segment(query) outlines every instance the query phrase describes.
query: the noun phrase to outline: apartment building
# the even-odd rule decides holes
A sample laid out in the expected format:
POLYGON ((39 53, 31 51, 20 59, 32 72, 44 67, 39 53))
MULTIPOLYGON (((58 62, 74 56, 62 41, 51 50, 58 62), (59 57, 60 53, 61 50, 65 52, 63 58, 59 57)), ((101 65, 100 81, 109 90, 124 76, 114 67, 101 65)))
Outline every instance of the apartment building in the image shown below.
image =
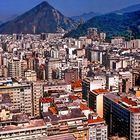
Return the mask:
POLYGON ((37 82, 33 82, 32 87, 33 97, 32 95, 33 101, 33 115, 36 117, 40 116, 40 108, 39 101, 41 97, 43 97, 44 90, 43 89, 44 82, 42 81, 35 81, 37 82))
POLYGON ((88 104, 89 108, 90 108, 99 115, 99 117, 103 118, 103 95, 107 94, 110 92, 104 89, 95 89, 97 90, 93 90, 89 92, 89 99, 88 104))
POLYGON ((11 60, 9 60, 8 65, 8 76, 10 77, 17 78, 15 77, 19 78, 17 77, 23 77, 24 75, 24 71, 26 68, 26 61, 22 60, 21 60, 17 57, 15 57, 11 60))
POLYGON ((104 95, 104 118, 109 127, 109 133, 115 135, 113 134, 117 134, 120 136, 126 137, 130 140, 139 140, 140 138, 140 125, 139 121, 140 115, 140 102, 139 97, 134 96, 130 95, 121 95, 121 96, 113 94, 106 94, 108 95, 104 95))
POLYGON ((6 94, 4 93, 10 94, 10 96, 12 104, 12 108, 15 109, 21 109, 19 110, 23 113, 29 113, 32 117, 33 115, 33 101, 32 103, 33 98, 32 91, 32 87, 31 83, 22 81, 17 81, 14 79, 10 79, 12 78, 7 79, 3 78, 5 79, 0 79, 0 94, 6 94))
POLYGON ((82 81, 82 89, 83 99, 87 100, 88 102, 89 98, 89 93, 91 90, 100 89, 105 89, 106 87, 106 77, 103 75, 99 76, 95 76, 94 78, 90 77, 86 78, 82 81))

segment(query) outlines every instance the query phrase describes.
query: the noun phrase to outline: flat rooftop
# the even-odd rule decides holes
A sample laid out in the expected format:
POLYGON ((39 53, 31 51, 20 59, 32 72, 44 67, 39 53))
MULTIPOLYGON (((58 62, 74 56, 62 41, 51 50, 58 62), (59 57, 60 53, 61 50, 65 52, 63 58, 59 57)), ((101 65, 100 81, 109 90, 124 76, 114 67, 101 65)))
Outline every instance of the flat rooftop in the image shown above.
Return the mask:
POLYGON ((47 98, 43 97, 45 98, 40 98, 40 102, 43 103, 52 103, 53 102, 53 98, 49 98, 45 97, 47 98))
POLYGON ((66 115, 56 115, 55 113, 55 115, 49 112, 47 112, 43 113, 43 117, 45 122, 48 123, 46 122, 50 123, 50 121, 53 125, 53 123, 57 123, 70 120, 75 119, 77 119, 86 118, 86 117, 82 111, 78 108, 73 109, 69 110, 68 109, 68 114, 66 115))
POLYGON ((124 95, 121 96, 113 94, 108 94, 104 96, 106 97, 113 101, 117 104, 118 104, 122 107, 131 112, 136 113, 140 113, 140 98, 137 98, 134 94, 133 96, 127 95, 125 93, 125 97, 124 95))
POLYGON ((107 93, 109 93, 109 91, 105 89, 94 89, 96 90, 92 90, 91 92, 97 95, 107 93))
POLYGON ((57 135, 48 137, 38 138, 34 140, 76 140, 75 136, 72 134, 66 133, 68 134, 61 135, 57 135))
POLYGON ((88 124, 94 124, 101 123, 105 123, 105 120, 99 117, 95 118, 97 119, 88 119, 88 124))
POLYGON ((4 132, 4 131, 8 133, 9 131, 13 131, 17 130, 20 131, 21 130, 34 128, 39 127, 45 127, 45 124, 43 120, 41 119, 37 119, 39 120, 30 120, 30 122, 29 123, 25 123, 23 126, 22 124, 17 126, 15 125, 11 125, 3 127, 0 127, 0 134, 4 132))

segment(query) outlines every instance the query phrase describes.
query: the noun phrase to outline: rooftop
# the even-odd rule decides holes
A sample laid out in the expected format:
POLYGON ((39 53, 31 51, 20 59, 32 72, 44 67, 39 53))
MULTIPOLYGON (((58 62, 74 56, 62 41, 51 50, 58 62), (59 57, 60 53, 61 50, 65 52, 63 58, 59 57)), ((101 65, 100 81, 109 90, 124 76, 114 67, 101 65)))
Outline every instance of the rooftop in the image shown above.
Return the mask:
POLYGON ((88 106, 86 105, 88 104, 82 103, 80 104, 80 108, 83 112, 85 110, 89 110, 88 106))
POLYGON ((140 107, 138 108, 133 108, 129 107, 128 110, 131 112, 136 113, 140 113, 140 107))
POLYGON ((127 110, 134 113, 140 113, 140 99, 133 95, 134 96, 127 95, 129 96, 124 95, 126 96, 121 95, 109 94, 105 95, 105 97, 106 97, 118 104, 127 110))
POLYGON ((76 140, 76 139, 73 134, 71 134, 67 133, 69 134, 58 135, 47 137, 34 139, 37 140, 76 140))
POLYGON ((83 112, 79 109, 77 108, 68 110, 70 112, 66 115, 59 115, 55 114, 55 115, 50 112, 47 112, 43 113, 43 117, 46 123, 47 122, 56 123, 70 120, 75 119, 87 118, 86 117, 84 114, 85 113, 81 113, 83 112))
POLYGON ((90 124, 94 124, 103 122, 104 124, 105 120, 99 117, 95 118, 97 119, 88 119, 88 123, 90 124))
POLYGON ((52 114, 57 114, 57 109, 54 107, 50 107, 49 110, 52 114))
POLYGON ((137 106, 137 104, 134 100, 133 102, 132 99, 127 97, 123 97, 122 99, 121 97, 121 101, 126 103, 127 104, 131 106, 137 106))
POLYGON ((74 101, 75 100, 79 99, 79 97, 74 95, 70 95, 69 98, 74 101))
POLYGON ((94 93, 98 95, 98 94, 102 94, 110 92, 109 91, 105 89, 95 89, 97 90, 92 90, 92 93, 94 93))
POLYGON ((20 130, 25 129, 39 127, 45 126, 45 124, 43 120, 41 119, 37 119, 39 120, 30 120, 29 123, 26 123, 22 125, 11 125, 3 127, 1 128, 0 126, 0 133, 4 132, 5 130, 6 132, 9 131, 20 130))
POLYGON ((43 103, 49 103, 53 102, 53 98, 47 98, 43 97, 45 98, 40 98, 40 102, 43 103))
POLYGON ((82 87, 82 81, 80 80, 78 80, 74 82, 70 85, 72 85, 72 89, 82 87))

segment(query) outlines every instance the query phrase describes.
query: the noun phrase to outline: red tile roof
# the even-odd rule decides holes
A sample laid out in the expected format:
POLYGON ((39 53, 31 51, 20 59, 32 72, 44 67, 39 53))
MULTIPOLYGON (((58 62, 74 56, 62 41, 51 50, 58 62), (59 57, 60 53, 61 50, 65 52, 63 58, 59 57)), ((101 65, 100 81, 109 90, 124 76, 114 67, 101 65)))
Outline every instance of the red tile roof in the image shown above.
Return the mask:
POLYGON ((121 101, 127 103, 128 105, 137 106, 137 103, 133 101, 132 100, 127 98, 128 97, 125 97, 121 99, 121 101))
POLYGON ((130 108, 132 107, 128 108, 129 111, 135 113, 140 113, 140 108, 130 108))
POLYGON ((84 110, 89 110, 88 106, 86 105, 88 104, 81 103, 80 105, 80 109, 83 111, 84 110))
POLYGON ((96 89, 91 91, 97 94, 101 94, 109 92, 108 90, 104 89, 96 89))
POLYGON ((70 85, 72 85, 72 89, 81 87, 82 89, 82 81, 80 80, 78 80, 74 82, 70 85))
POLYGON ((43 103, 49 103, 53 102, 53 98, 47 98, 43 97, 45 98, 40 98, 40 102, 43 103))
POLYGON ((80 98, 77 96, 71 95, 68 97, 72 100, 76 100, 80 98))
POLYGON ((49 110, 51 113, 56 114, 57 114, 57 109, 54 107, 50 107, 49 110))
POLYGON ((96 118, 98 119, 88 119, 88 123, 90 124, 95 123, 104 122, 104 119, 99 117, 96 118))

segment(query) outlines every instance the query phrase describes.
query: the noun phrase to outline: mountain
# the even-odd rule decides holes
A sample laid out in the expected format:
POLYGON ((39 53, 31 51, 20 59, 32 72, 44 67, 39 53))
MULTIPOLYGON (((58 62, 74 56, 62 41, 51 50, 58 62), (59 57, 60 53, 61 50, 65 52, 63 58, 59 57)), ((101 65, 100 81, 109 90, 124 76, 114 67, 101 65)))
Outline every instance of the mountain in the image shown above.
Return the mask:
POLYGON ((4 23, 4 22, 8 20, 6 19, 10 17, 9 16, 5 14, 1 13, 0 14, 0 24, 4 23))
POLYGON ((124 36, 128 38, 130 34, 130 29, 132 33, 132 35, 136 38, 140 38, 140 11, 136 11, 136 12, 121 14, 113 13, 107 14, 92 18, 93 19, 88 20, 85 24, 81 25, 75 30, 72 31, 65 35, 65 37, 77 37, 82 36, 87 34, 87 30, 89 27, 93 27, 98 28, 99 31, 102 32, 106 32, 108 37, 108 38, 112 38, 114 36, 124 36))
POLYGON ((2 19, 3 24, 4 23, 11 20, 15 19, 18 15, 17 14, 13 14, 13 15, 6 16, 6 17, 2 19))
POLYGON ((9 34, 16 33, 35 33, 33 32, 40 33, 49 33, 47 32, 53 33, 58 31, 59 29, 70 30, 75 28, 77 24, 71 19, 66 17, 57 10, 50 5, 45 1, 44 1, 32 9, 28 11, 20 16, 19 16, 13 20, 9 21, 5 23, 0 26, 0 33, 5 33, 9 34))
POLYGON ((11 20, 15 19, 18 15, 15 14, 11 15, 10 14, 8 15, 1 14, 0 17, 0 24, 4 23, 11 20))
POLYGON ((93 12, 88 12, 90 13, 83 13, 83 14, 79 16, 74 16, 70 18, 72 19, 79 22, 82 18, 83 20, 86 21, 87 21, 92 18, 96 16, 102 15, 101 14, 93 12))
POLYGON ((137 11, 140 11, 140 4, 135 4, 137 5, 133 5, 119 10, 115 11, 115 13, 123 13, 121 14, 125 13, 129 13, 137 11))

